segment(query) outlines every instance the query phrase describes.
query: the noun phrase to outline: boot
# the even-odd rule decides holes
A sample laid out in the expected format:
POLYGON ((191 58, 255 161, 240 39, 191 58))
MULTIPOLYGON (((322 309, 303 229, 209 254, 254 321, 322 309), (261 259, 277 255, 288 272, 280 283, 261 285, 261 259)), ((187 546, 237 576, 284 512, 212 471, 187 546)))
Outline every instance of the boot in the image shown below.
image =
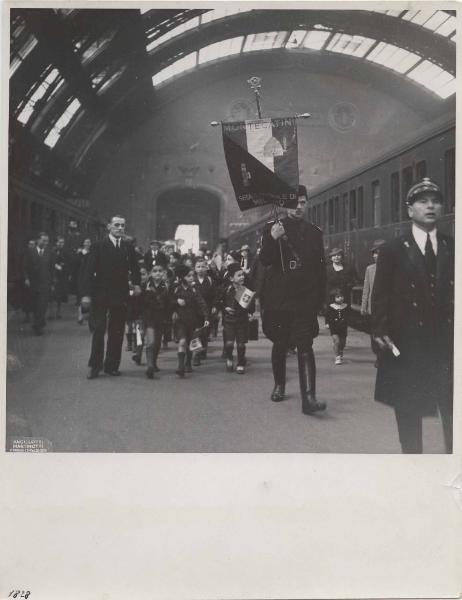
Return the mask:
POLYGON ((181 377, 184 377, 185 371, 185 353, 183 352, 178 352, 178 368, 175 373, 181 377))
POLYGON ((185 369, 185 373, 192 373, 192 364, 191 366, 192 352, 189 350, 186 351, 185 369))
POLYGON ((132 335, 131 333, 127 333, 126 336, 127 343, 126 350, 127 351, 133 351, 132 335))
POLYGON ((326 410, 326 403, 317 401, 315 396, 316 388, 316 368, 314 354, 311 347, 306 353, 299 350, 297 355, 298 361, 299 378, 302 401, 302 412, 307 415, 313 414, 316 412, 326 410))
POLYGON ((152 348, 147 348, 146 351, 147 366, 146 375, 149 379, 154 379, 154 362, 153 358, 154 353, 152 348))
POLYGON ((275 385, 270 399, 274 402, 279 402, 285 399, 286 366, 286 353, 285 349, 281 349, 273 346, 272 355, 272 366, 275 385))

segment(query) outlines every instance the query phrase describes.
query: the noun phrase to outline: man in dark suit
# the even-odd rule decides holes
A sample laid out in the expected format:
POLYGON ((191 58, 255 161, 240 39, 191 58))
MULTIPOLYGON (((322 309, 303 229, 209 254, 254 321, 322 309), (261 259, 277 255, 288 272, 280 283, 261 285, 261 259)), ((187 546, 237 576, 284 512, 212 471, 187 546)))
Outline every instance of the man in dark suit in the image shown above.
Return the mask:
POLYGON ((33 316, 32 328, 35 335, 42 335, 44 327, 46 323, 46 314, 52 288, 54 272, 54 264, 53 255, 49 248, 49 236, 45 233, 40 233, 37 239, 36 247, 27 249, 23 263, 23 274, 24 284, 30 293, 33 316))
POLYGON ((302 398, 302 412, 307 415, 326 409, 326 403, 317 401, 315 394, 316 382, 316 367, 312 344, 319 332, 317 313, 323 303, 325 288, 325 264, 322 232, 318 227, 304 220, 307 203, 307 194, 305 186, 300 185, 298 192, 298 203, 296 208, 289 210, 286 218, 268 223, 263 231, 261 252, 259 258, 262 264, 267 267, 265 275, 263 311, 263 332, 273 342, 272 355, 272 365, 275 385, 271 397, 272 401, 281 401, 285 399, 286 357, 288 349, 296 345, 297 349, 300 389, 302 398))
POLYGON ((144 260, 147 271, 150 272, 154 264, 162 266, 166 270, 169 262, 167 256, 160 250, 161 244, 158 240, 153 240, 150 244, 150 250, 148 250, 144 256, 144 260))
POLYGON ((438 408, 442 420, 446 451, 452 453, 453 338, 454 292, 454 239, 437 231, 437 224, 443 212, 443 198, 439 186, 427 177, 410 189, 406 197, 407 210, 412 222, 411 232, 383 245, 380 250, 372 295, 372 324, 374 339, 380 347, 375 393, 375 400, 394 407, 402 451, 406 453, 422 453, 422 417, 435 414, 438 408))
POLYGON ((116 376, 121 374, 119 370, 129 290, 129 278, 134 286, 134 294, 138 296, 141 292, 140 285, 140 273, 133 245, 124 239, 125 229, 125 218, 116 214, 110 221, 108 225, 108 236, 103 240, 92 245, 88 260, 87 267, 82 279, 82 308, 91 306, 90 321, 93 331, 91 354, 88 364, 89 368, 88 379, 96 378, 104 366, 104 372, 110 375, 116 376), (104 359, 104 339, 107 327, 107 340, 106 355, 104 359))

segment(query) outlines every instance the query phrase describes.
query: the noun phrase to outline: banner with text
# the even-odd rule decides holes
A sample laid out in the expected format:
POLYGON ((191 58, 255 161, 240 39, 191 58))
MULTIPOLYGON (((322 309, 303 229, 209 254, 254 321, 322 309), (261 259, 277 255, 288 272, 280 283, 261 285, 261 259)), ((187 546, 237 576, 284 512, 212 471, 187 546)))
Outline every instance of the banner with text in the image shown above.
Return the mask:
POLYGON ((275 203, 282 207, 294 208, 297 203, 297 191, 299 179, 297 133, 295 117, 286 118, 272 118, 222 123, 223 141, 226 161, 239 208, 243 211, 263 205, 275 203))

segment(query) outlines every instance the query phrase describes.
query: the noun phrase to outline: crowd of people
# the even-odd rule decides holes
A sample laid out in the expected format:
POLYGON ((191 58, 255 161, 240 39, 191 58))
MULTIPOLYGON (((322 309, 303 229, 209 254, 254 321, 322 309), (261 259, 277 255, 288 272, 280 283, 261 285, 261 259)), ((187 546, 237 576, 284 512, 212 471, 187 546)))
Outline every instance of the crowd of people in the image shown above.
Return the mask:
MULTIPOLYGON (((316 398, 316 364, 312 342, 319 333, 319 316, 323 314, 332 338, 335 365, 342 365, 351 313, 351 290, 360 281, 353 267, 345 263, 342 248, 331 249, 327 268, 322 230, 305 220, 307 197, 305 186, 299 186, 298 205, 265 226, 258 252, 252 257, 248 245, 226 252, 220 247, 213 253, 203 249, 180 254, 174 244, 153 240, 145 253, 125 231, 125 217, 115 214, 108 223, 108 237, 95 242, 88 238, 72 249, 66 248, 66 239, 60 236, 51 250, 46 232, 30 241, 21 261, 25 320, 32 318, 33 333, 41 336, 47 318, 61 319, 61 306, 71 292, 76 295, 77 321, 81 325, 87 317, 92 336, 88 380, 98 377, 101 372, 118 377, 124 337, 134 362, 140 366, 145 352, 147 379, 157 378, 159 351, 173 341, 177 344, 177 376, 183 378, 206 359, 209 339, 217 336, 221 314, 223 343, 222 354, 228 372, 246 373, 246 347, 253 315, 258 304, 264 334, 272 341, 271 362, 275 384, 270 399, 275 402, 285 401, 286 361, 288 353, 297 353, 302 412, 309 415, 326 410, 326 403, 316 398)), ((452 344, 454 260, 453 240, 437 232, 436 225, 442 213, 442 193, 435 183, 426 178, 409 190, 406 203, 412 226, 411 234, 390 241, 376 240, 371 248, 371 261, 364 278, 361 314, 370 321, 372 349, 377 359, 376 400, 393 406, 403 452, 422 452, 422 417, 439 409, 442 418, 447 451, 452 448, 452 344)))

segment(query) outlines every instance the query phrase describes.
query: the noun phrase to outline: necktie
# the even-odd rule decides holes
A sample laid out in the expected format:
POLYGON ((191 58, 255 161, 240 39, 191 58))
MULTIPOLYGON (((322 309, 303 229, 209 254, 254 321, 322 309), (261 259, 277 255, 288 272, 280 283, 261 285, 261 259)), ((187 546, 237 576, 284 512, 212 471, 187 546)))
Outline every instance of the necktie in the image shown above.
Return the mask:
POLYGON ((431 242, 430 236, 427 232, 427 239, 425 247, 425 261, 427 273, 431 279, 436 276, 436 257, 434 252, 432 243, 431 242))
POLYGON ((44 250, 43 249, 39 249, 39 256, 42 257, 43 255, 44 250))
POLYGON ((119 250, 120 248, 120 240, 118 239, 116 239, 116 249, 119 250))

